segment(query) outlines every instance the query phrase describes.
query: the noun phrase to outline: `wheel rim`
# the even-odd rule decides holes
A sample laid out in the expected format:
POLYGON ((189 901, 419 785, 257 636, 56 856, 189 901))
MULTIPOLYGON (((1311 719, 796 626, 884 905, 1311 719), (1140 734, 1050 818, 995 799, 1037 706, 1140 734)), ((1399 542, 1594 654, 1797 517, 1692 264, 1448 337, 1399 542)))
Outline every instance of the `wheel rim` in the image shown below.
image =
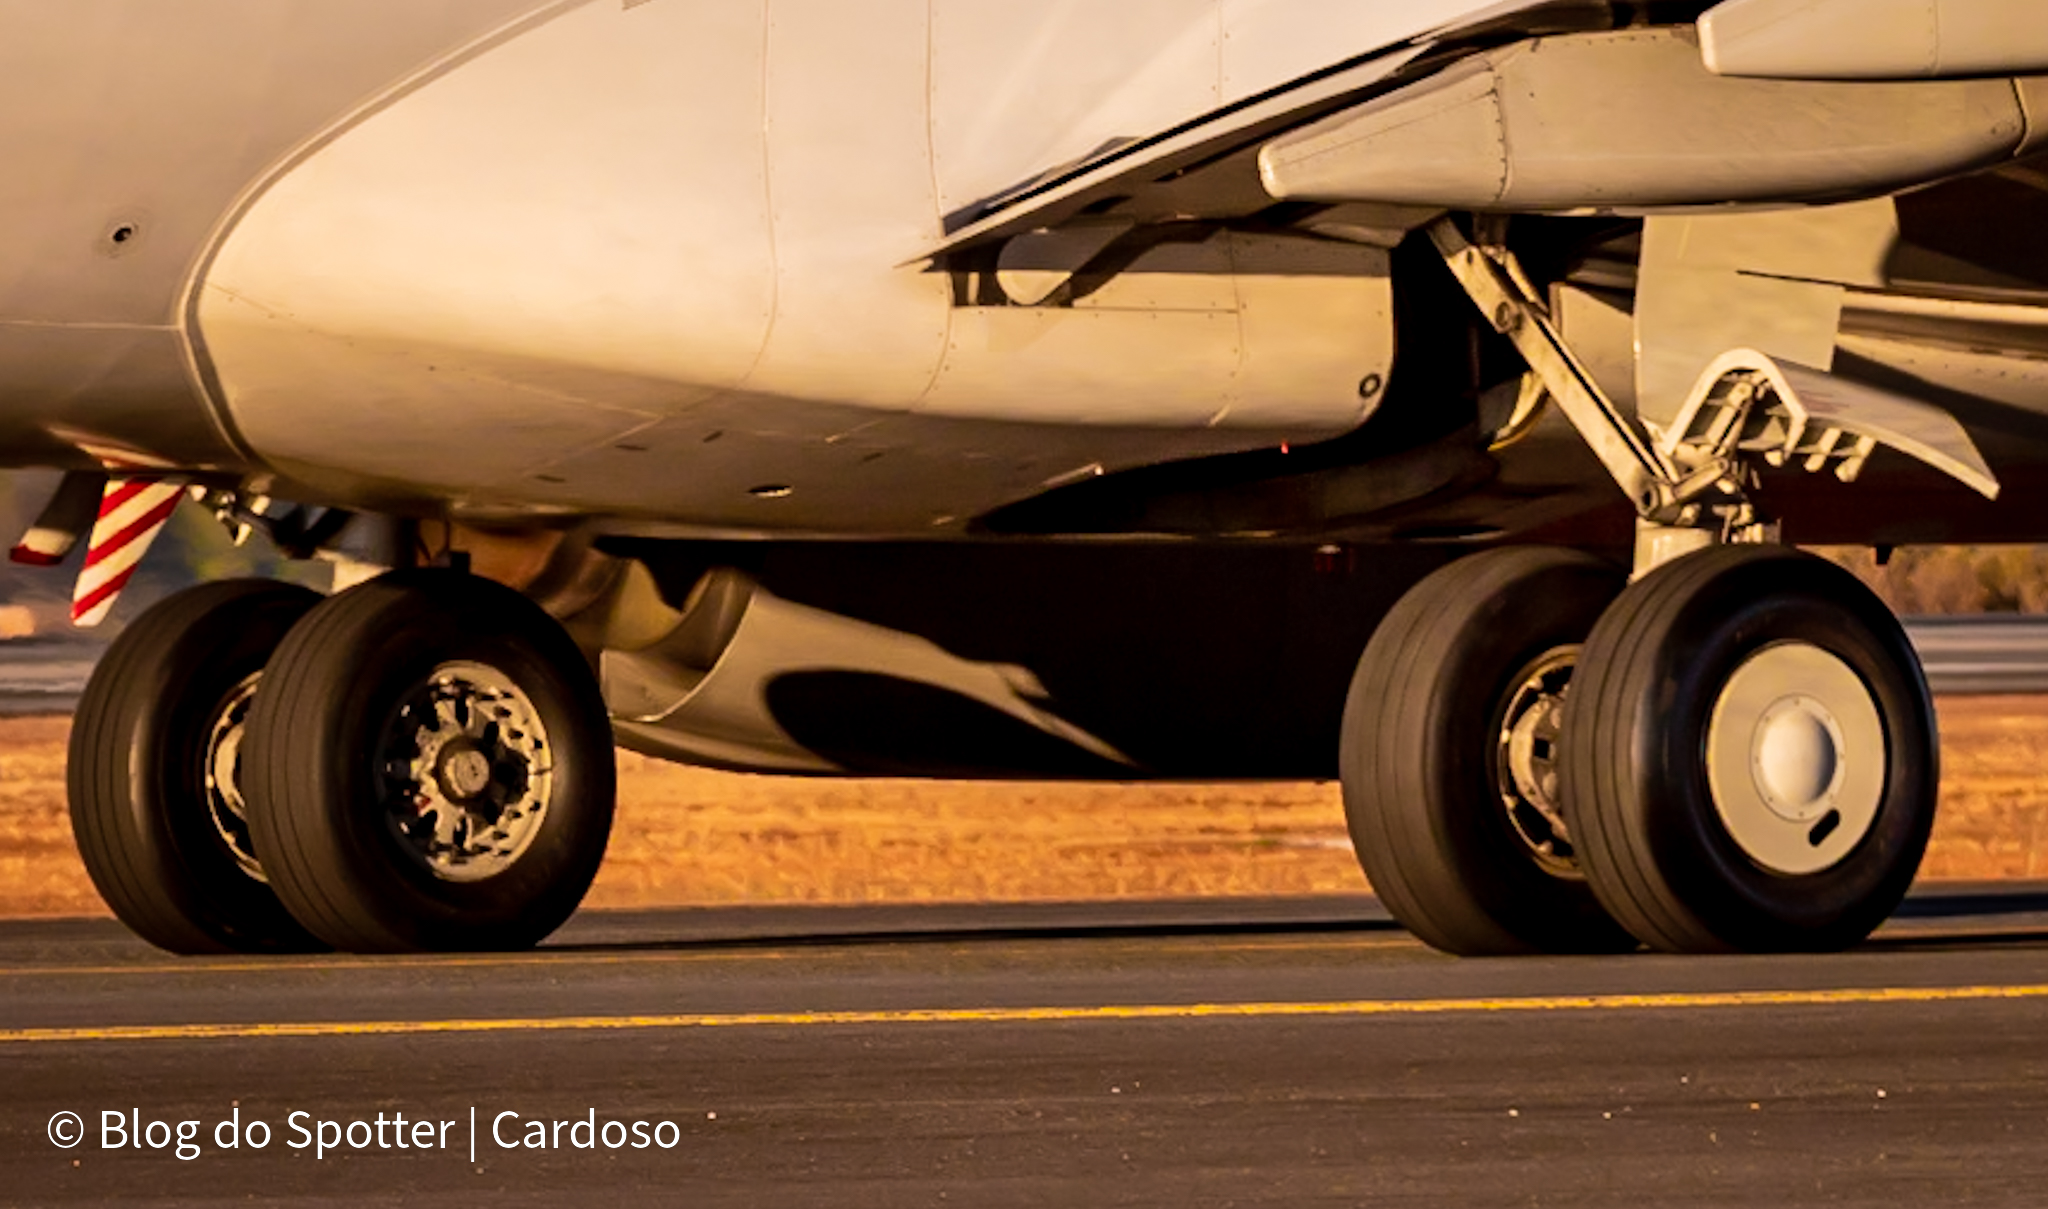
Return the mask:
POLYGON ((519 861, 544 824, 552 797, 553 761, 546 729, 531 698, 503 672, 479 663, 453 662, 441 665, 404 697, 385 729, 377 763, 383 782, 379 796, 400 845, 437 878, 452 882, 479 882, 503 873, 519 861))
POLYGON ((1832 653, 1808 643, 1789 642, 1766 647, 1746 660, 1724 685, 1714 705, 1707 736, 1707 769, 1714 805, 1728 834, 1751 860, 1767 871, 1794 876, 1822 872, 1844 861, 1874 828, 1883 800, 1889 755, 1883 721, 1869 688, 1851 667, 1832 653))
POLYGON ((1494 783, 1510 829, 1531 860, 1554 877, 1583 880, 1560 804, 1557 764, 1564 697, 1582 649, 1576 645, 1555 648, 1536 658, 1514 677, 1496 733, 1494 783))
POLYGON ((213 714, 202 764, 205 794, 209 816, 216 833, 239 868, 256 881, 268 882, 256 857, 249 830, 247 806, 241 790, 241 756, 247 721, 261 675, 261 671, 251 674, 231 688, 213 714))

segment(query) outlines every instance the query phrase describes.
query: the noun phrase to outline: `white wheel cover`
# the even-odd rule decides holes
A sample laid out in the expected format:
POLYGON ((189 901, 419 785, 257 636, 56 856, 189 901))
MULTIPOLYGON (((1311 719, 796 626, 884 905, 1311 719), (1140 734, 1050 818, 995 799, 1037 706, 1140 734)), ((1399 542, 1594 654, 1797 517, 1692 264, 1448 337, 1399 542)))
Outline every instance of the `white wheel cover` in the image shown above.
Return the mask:
POLYGON ((1706 746, 1708 781, 1716 809, 1730 836, 1759 867, 1785 875, 1823 872, 1846 859, 1876 823, 1888 774, 1888 750, 1882 718, 1867 686, 1851 667, 1833 654, 1807 643, 1789 642, 1768 647, 1747 659, 1723 686, 1710 718, 1706 746))

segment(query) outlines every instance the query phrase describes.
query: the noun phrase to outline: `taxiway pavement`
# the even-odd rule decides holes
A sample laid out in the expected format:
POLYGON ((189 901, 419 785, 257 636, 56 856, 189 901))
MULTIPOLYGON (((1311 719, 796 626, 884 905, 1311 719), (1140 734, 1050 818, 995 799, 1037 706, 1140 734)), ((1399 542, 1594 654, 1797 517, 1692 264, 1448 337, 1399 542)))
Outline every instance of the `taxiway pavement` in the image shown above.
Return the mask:
POLYGON ((540 953, 502 957, 178 959, 155 953, 105 921, 0 923, 0 1204, 436 1203, 757 1206, 1435 1205, 2039 1204, 2048 1198, 2048 888, 2010 885, 1921 893, 1871 945, 1832 957, 1453 960, 1422 949, 1366 899, 985 907, 718 910, 582 915, 540 953), (189 1120, 195 1157, 178 1158, 178 1128, 189 1120))

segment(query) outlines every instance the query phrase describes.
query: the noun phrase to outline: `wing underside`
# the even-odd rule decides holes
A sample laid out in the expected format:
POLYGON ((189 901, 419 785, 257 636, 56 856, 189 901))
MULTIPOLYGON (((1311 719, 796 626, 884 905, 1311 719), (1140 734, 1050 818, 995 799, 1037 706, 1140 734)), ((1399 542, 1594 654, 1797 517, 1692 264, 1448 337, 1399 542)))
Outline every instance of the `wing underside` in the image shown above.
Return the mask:
MULTIPOLYGON (((1880 196, 2032 154, 2048 146, 2047 34, 2025 0, 1887 0, 1888 15, 1843 0, 1728 0, 1720 5, 1512 4, 1362 55, 1176 127, 1112 141, 1087 159, 1055 168, 947 217, 947 235, 928 254, 946 258, 1032 232, 1074 227, 1114 230, 1170 221, 1246 219, 1282 205, 1353 205, 1527 213, 1640 215, 1712 207, 1802 205, 1880 196)), ((1328 219, 1374 227, 1369 212, 1328 219)))

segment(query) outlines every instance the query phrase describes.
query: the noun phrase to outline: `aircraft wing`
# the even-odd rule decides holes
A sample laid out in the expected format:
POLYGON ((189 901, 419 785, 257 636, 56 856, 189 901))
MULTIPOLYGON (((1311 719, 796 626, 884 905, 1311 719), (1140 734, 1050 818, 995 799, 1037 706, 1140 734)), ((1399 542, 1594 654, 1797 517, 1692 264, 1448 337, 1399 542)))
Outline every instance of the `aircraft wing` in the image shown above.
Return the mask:
POLYGON ((1081 220, 1109 229, 1175 219, 1239 219, 1280 203, 1375 203, 1437 210, 1640 215, 1733 204, 1811 204, 1878 196, 2022 157, 2048 146, 2048 27, 2035 19, 2033 0, 1883 0, 1881 14, 1862 0, 1730 0, 1696 7, 1695 25, 1643 25, 1630 6, 1583 2, 1506 4, 1359 56, 1173 128, 1125 139, 950 216, 934 257, 1081 220))
POLYGON ((946 216, 946 237, 928 251, 931 257, 943 256, 1086 216, 1113 217, 1133 224, 1177 217, 1232 217, 1274 204, 1258 180, 1257 151, 1266 141, 1424 78, 1476 47, 1532 36, 1612 28, 1614 6, 1601 0, 1510 0, 1394 44, 1365 51, 1323 69, 1161 131, 1118 139, 1077 161, 1060 165, 946 216))

